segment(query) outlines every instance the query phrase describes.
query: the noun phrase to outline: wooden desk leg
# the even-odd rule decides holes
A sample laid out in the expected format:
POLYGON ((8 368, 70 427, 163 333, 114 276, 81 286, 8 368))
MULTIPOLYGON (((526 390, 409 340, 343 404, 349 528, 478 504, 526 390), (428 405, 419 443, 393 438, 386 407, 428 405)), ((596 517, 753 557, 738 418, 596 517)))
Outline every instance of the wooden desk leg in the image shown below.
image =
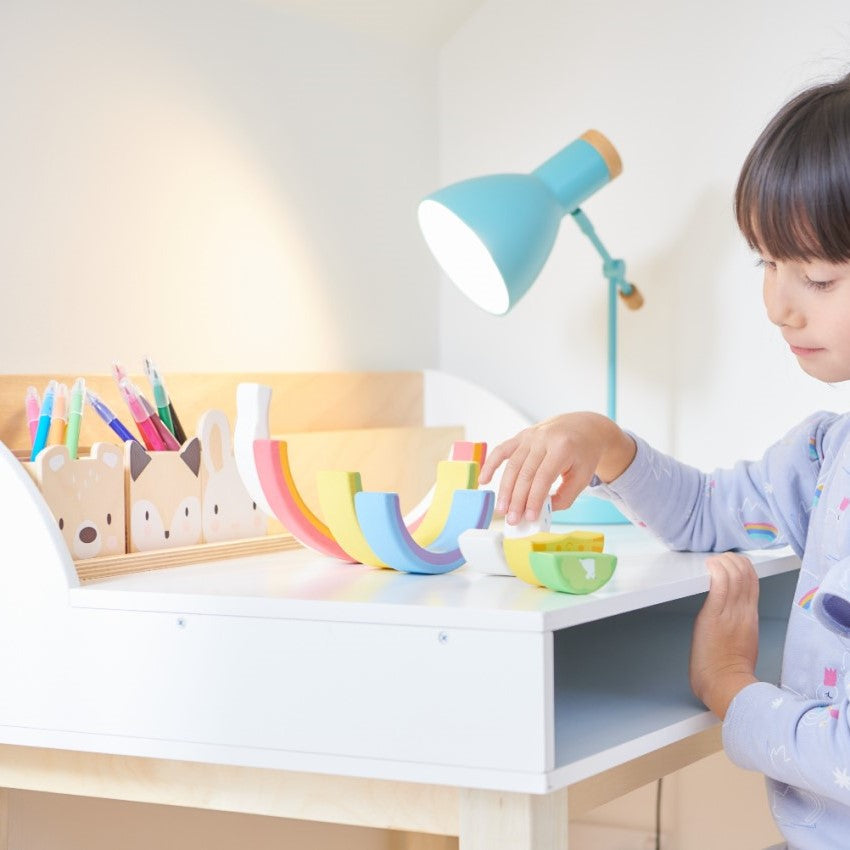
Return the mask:
POLYGON ((0 850, 8 850, 9 832, 9 800, 10 792, 4 788, 0 788, 0 850))
POLYGON ((463 789, 460 796, 459 850, 567 850, 568 835, 567 789, 563 789, 546 795, 537 795, 463 789))

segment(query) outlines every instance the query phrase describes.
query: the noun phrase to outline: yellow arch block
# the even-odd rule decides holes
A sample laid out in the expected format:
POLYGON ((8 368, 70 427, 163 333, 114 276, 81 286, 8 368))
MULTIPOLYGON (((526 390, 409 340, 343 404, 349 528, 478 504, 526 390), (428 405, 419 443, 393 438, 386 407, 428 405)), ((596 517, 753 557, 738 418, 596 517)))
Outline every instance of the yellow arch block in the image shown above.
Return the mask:
POLYGON ((424 548, 430 546, 441 534, 446 524, 450 511, 454 492, 459 489, 476 489, 478 484, 479 464, 472 461, 456 461, 447 460, 438 462, 434 494, 433 498, 421 523, 411 536, 418 545, 424 548))
POLYGON ((324 470, 317 473, 318 496, 322 513, 331 533, 336 541, 345 552, 355 560, 373 567, 388 567, 372 550, 361 531, 355 510, 354 495, 362 490, 360 473, 334 470, 324 470))
POLYGON ((573 531, 568 533, 541 532, 525 537, 503 539, 503 546, 505 557, 509 567, 517 577, 530 584, 537 586, 543 586, 533 571, 530 562, 530 553, 535 552, 572 552, 587 551, 602 552, 604 545, 604 535, 597 532, 573 531))

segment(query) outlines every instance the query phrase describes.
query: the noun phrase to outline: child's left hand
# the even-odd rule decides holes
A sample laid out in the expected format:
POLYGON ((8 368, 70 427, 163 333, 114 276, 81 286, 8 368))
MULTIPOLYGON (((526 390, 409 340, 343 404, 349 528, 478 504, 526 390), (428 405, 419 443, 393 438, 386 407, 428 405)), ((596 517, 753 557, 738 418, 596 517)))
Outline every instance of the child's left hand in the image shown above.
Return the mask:
POLYGON ((747 685, 758 681, 754 673, 758 651, 758 605, 759 582, 751 561, 744 556, 728 552, 709 558, 706 563, 711 577, 709 594, 695 622, 690 662, 690 679, 693 692, 722 720, 734 696, 747 685))

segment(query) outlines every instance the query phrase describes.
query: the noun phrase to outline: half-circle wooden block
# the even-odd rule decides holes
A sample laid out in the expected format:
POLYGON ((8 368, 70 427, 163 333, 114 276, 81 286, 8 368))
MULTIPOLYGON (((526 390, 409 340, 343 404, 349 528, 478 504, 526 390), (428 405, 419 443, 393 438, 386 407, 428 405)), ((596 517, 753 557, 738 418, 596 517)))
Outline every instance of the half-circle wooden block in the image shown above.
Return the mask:
POLYGON ((323 516, 327 518, 329 530, 333 537, 342 548, 353 560, 378 568, 388 566, 374 552, 367 541, 359 525, 355 508, 355 494, 362 492, 361 473, 335 470, 324 470, 317 473, 318 495, 323 516))
POLYGON ((425 548, 418 545, 405 527, 399 505, 398 495, 393 493, 367 492, 356 493, 354 501, 358 523, 370 547, 382 561, 396 569, 412 573, 437 574, 448 572, 461 566, 465 560, 457 544, 457 538, 465 529, 486 527, 492 519, 495 494, 488 490, 457 490, 454 495, 450 514, 443 531, 432 547, 425 548))
POLYGON ((617 557, 611 554, 589 551, 587 552, 531 552, 529 558, 531 567, 539 582, 550 589, 571 594, 584 595, 599 589, 611 579, 617 564, 617 557))
MULTIPOLYGON (((454 489, 466 488, 475 489, 478 485, 478 475, 486 457, 487 444, 483 442, 455 441, 450 452, 449 461, 461 461, 474 462, 477 466, 474 482, 469 484, 459 483, 448 492, 447 507, 450 502, 454 489)), ((436 498, 443 498, 442 493, 437 493, 440 485, 438 468, 437 481, 430 489, 426 496, 411 510, 404 517, 405 525, 421 546, 429 545, 428 535, 423 533, 421 537, 417 534, 419 528, 423 523, 436 498)), ((439 525, 439 530, 443 527, 445 520, 445 515, 439 525)))
POLYGON ((327 526, 309 508, 299 494, 291 473, 286 442, 277 440, 255 440, 253 448, 256 467, 266 500, 277 518, 295 538, 304 545, 321 553, 351 563, 355 560, 339 546, 327 526))
POLYGON ((529 584, 540 586, 545 585, 535 574, 530 561, 530 554, 544 552, 563 552, 592 551, 601 552, 604 545, 604 535, 594 532, 574 531, 566 533, 541 532, 530 536, 518 538, 503 538, 503 548, 506 562, 516 576, 529 584))

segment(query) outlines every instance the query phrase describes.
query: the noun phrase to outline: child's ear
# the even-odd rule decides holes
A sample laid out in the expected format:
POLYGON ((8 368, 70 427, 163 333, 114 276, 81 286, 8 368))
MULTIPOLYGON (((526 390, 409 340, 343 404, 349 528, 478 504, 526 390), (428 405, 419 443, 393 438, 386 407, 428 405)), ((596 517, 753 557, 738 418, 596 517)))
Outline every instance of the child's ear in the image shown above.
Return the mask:
POLYGON ((201 447, 199 439, 196 437, 186 443, 180 452, 180 456, 196 477, 199 475, 201 460, 201 447))
POLYGON ((152 458, 147 452, 136 440, 128 441, 129 463, 129 467, 132 481, 136 481, 149 463, 151 462, 152 458))

